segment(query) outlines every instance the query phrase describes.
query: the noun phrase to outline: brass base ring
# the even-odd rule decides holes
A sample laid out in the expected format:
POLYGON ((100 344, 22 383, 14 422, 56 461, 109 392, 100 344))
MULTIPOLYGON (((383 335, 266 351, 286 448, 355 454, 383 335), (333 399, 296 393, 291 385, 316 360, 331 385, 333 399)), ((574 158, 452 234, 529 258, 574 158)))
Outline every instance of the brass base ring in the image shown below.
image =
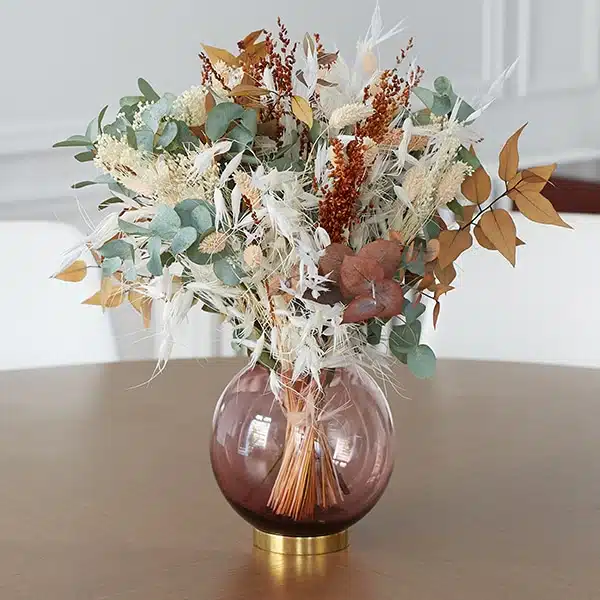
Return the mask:
POLYGON ((348 529, 335 534, 313 537, 295 537, 266 533, 255 528, 253 531, 253 543, 255 547, 268 552, 287 555, 318 555, 341 551, 349 546, 349 542, 348 529))

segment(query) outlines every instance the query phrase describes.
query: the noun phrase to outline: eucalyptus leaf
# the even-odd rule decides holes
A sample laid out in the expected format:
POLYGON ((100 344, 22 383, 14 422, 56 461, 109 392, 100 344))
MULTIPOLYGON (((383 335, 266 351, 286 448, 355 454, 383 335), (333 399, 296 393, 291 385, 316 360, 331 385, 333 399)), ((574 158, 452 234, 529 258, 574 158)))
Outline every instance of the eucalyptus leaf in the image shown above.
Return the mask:
POLYGON ((441 232, 441 228, 435 221, 431 220, 424 226, 424 230, 427 240, 436 239, 438 238, 441 232))
POLYGON ((135 129, 134 131, 133 127, 129 126, 126 131, 127 141, 128 145, 134 149, 138 149, 138 144, 135 129))
POLYGON ((241 279, 245 274, 239 265, 231 257, 223 257, 216 260, 213 264, 214 273, 221 281, 227 285, 234 286, 238 285, 241 281, 241 279))
POLYGON ((372 345, 377 345, 380 343, 383 323, 377 320, 370 320, 367 325, 367 342, 372 345))
POLYGON ((215 260, 219 260, 222 256, 220 254, 216 254, 204 253, 199 250, 198 244, 194 243, 187 251, 186 254, 189 260, 194 263, 199 265, 203 265, 212 264, 215 260))
POLYGON ((111 205, 116 204, 123 203, 123 201, 120 197, 113 196, 101 202, 98 207, 98 210, 102 210, 107 208, 111 205))
POLYGON ((119 218, 118 221, 119 229, 124 233, 131 235, 136 235, 149 236, 153 234, 148 230, 150 229, 145 228, 119 218))
POLYGON ((459 122, 463 122, 475 112, 475 109, 465 101, 459 98, 458 101, 460 104, 457 113, 457 119, 459 122))
POLYGON ((71 188, 74 189, 79 189, 93 185, 95 185, 98 183, 95 181, 91 181, 87 180, 89 181, 83 181, 72 184, 71 188))
POLYGON ((464 146, 459 149, 458 154, 458 159, 470 166, 475 170, 479 168, 481 164, 478 158, 466 148, 464 146))
POLYGON ((169 251, 165 251, 161 253, 160 257, 163 267, 168 267, 175 262, 176 259, 174 255, 169 251))
POLYGON ((136 143, 136 147, 142 150, 149 152, 153 152, 154 146, 154 133, 149 129, 140 129, 135 132, 136 143))
POLYGON ((95 155, 94 152, 90 151, 85 151, 87 152, 82 152, 75 155, 74 158, 79 162, 89 162, 93 160, 95 155))
POLYGON ((120 106, 122 107, 129 106, 133 106, 144 100, 144 96, 125 96, 120 99, 120 106))
POLYGON ((163 97, 153 104, 146 107, 141 113, 141 119, 153 133, 157 132, 160 123, 163 118, 169 114, 172 103, 168 98, 163 97))
POLYGON ((101 110, 98 116, 97 121, 98 129, 98 133, 102 131, 102 123, 105 115, 108 108, 108 104, 101 109, 101 110))
POLYGON ((122 258, 114 256, 116 257, 105 258, 102 263, 102 277, 108 277, 114 274, 118 270, 122 263, 122 258))
POLYGON ((53 148, 68 147, 92 146, 93 144, 91 140, 85 136, 75 135, 71 136, 65 140, 56 143, 52 146, 53 148))
POLYGON ((242 150, 246 147, 252 144, 254 139, 254 135, 243 125, 236 125, 227 135, 227 139, 232 140, 237 143, 232 146, 232 150, 237 153, 242 150))
POLYGON ((205 202, 201 203, 192 210, 190 214, 190 225, 194 227, 200 234, 202 234, 214 227, 214 213, 210 210, 205 202))
POLYGON ((417 96, 426 107, 431 110, 433 105, 436 94, 432 91, 426 88, 418 86, 413 88, 413 92, 415 96, 417 96))
POLYGON ((452 211, 455 215, 461 219, 464 219, 464 207, 455 199, 446 205, 448 209, 452 211))
POLYGON ((130 259, 126 259, 128 260, 123 261, 123 266, 122 271, 124 275, 125 280, 129 282, 136 281, 137 277, 137 272, 134 261, 130 259))
POLYGON ((149 254, 149 259, 147 264, 147 268, 150 273, 155 276, 160 276, 163 272, 163 265, 162 265, 160 252, 161 248, 161 237, 155 236, 149 239, 147 246, 147 250, 149 254))
POLYGON ((317 120, 315 119, 309 133, 309 137, 311 142, 314 143, 318 140, 320 136, 322 131, 322 127, 321 123, 317 120))
POLYGON ((257 132, 257 120, 258 116, 256 110, 252 109, 246 109, 243 114, 241 118, 241 123, 254 137, 257 132))
POLYGON ((198 146, 200 142, 199 138, 193 134, 185 122, 179 120, 174 122, 176 122, 178 130, 178 140, 180 144, 184 147, 188 145, 198 146))
POLYGON ((103 257, 108 258, 118 257, 123 260, 133 259, 134 255, 134 247, 130 243, 120 239, 108 241, 97 250, 103 257))
POLYGON ((398 326, 394 326, 390 334, 389 343, 390 351, 396 356, 407 353, 412 348, 419 344, 421 332, 421 322, 417 320, 410 324, 406 324, 398 326))
POLYGON ((452 107, 452 103, 450 98, 446 96, 434 95, 434 99, 433 104, 431 108, 432 113, 437 116, 442 116, 446 115, 451 112, 452 107))
POLYGON ((176 234, 171 244, 171 252, 174 254, 178 254, 187 250, 196 240, 198 236, 198 233, 194 227, 182 227, 176 234))
POLYGON ((148 82, 142 78, 138 78, 138 87, 140 91, 147 100, 151 102, 159 101, 160 97, 148 82))
POLYGON ((453 89, 450 80, 444 76, 440 76, 435 79, 434 83, 434 87, 436 92, 441 95, 445 95, 450 97, 453 93, 453 89))
POLYGON ((225 102, 215 105, 208 114, 205 129, 207 136, 214 142, 221 138, 226 132, 230 124, 233 120, 240 119, 244 114, 244 108, 237 104, 230 102, 225 102))
POLYGON ((159 236, 165 240, 171 240, 175 235, 181 226, 181 221, 176 211, 172 208, 165 205, 159 205, 155 216, 150 225, 150 231, 154 234, 159 236))
POLYGON ((94 142, 97 138, 99 133, 98 126, 98 121, 96 117, 89 123, 86 129, 85 137, 94 142))
POLYGON ((407 364, 410 370, 417 378, 424 379, 432 377, 435 373, 436 367, 436 358, 432 349, 426 345, 419 345, 410 349, 407 356, 407 364))
POLYGON ((420 303, 406 302, 403 313, 407 325, 408 323, 409 325, 418 320, 421 315, 425 312, 426 308, 424 304, 420 303))
POLYGON ((173 141, 177 136, 178 132, 178 128, 176 123, 171 121, 166 124, 163 131, 158 140, 158 145, 163 148, 167 148, 173 141))

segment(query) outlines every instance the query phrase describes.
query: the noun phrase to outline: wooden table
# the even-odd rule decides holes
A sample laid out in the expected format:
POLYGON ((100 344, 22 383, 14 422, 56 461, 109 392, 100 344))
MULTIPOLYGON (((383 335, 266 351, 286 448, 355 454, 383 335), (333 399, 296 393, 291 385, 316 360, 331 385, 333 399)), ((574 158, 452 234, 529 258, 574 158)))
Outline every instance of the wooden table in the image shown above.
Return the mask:
POLYGON ((207 448, 213 406, 219 392, 242 363, 225 359, 196 362, 174 362, 151 385, 128 389, 147 380, 153 365, 142 363, 0 373, 0 599, 5 600, 175 600, 194 599, 451 600, 584 600, 600 598, 600 372, 565 368, 465 362, 441 363, 436 380, 418 383, 403 371, 398 374, 407 386, 403 397, 390 394, 398 435, 396 470, 388 491, 374 511, 352 529, 350 551, 309 559, 275 556, 251 548, 251 529, 230 509, 217 490, 210 471, 207 448))

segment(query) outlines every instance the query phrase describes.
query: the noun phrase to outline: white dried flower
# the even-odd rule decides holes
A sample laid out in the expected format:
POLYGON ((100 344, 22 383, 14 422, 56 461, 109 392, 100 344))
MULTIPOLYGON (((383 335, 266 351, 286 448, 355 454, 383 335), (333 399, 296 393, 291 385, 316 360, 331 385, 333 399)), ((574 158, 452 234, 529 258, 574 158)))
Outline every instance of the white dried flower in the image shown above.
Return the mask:
POLYGON ((254 244, 250 245, 244 250, 243 255, 244 262, 249 268, 253 270, 259 268, 264 258, 261 250, 258 245, 254 244))
POLYGON ((374 110, 373 108, 362 103, 354 102, 343 106, 334 110, 330 118, 330 126, 337 129, 341 129, 347 126, 353 125, 367 118, 373 114, 374 110))
POLYGON ((174 101, 172 111, 175 118, 184 121, 189 127, 199 126, 205 123, 207 117, 205 102, 208 91, 204 86, 194 86, 180 94, 174 101))
POLYGON ((198 247, 199 251, 203 253, 209 254, 218 253, 224 250, 228 239, 226 234, 222 232, 212 232, 205 237, 200 243, 198 247))
POLYGON ((443 205, 447 204, 456 198, 461 188, 463 181, 472 169, 466 164, 460 161, 453 164, 442 177, 439 184, 437 196, 439 204, 443 205))
MULTIPOLYGON (((214 70, 221 78, 226 86, 230 89, 232 89, 241 83, 245 73, 241 67, 235 68, 228 65, 223 61, 219 60, 213 64, 214 70)), ((227 96, 227 90, 225 90, 222 83, 214 75, 211 79, 211 87, 221 95, 227 96)))

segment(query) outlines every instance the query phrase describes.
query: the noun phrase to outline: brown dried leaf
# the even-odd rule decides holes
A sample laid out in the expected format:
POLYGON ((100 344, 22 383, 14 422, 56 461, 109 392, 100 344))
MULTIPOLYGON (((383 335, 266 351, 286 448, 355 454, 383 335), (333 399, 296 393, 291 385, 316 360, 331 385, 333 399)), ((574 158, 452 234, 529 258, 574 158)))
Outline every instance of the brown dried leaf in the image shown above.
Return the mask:
POLYGON ((556 163, 551 165, 534 167, 518 173, 508 184, 508 189, 516 188, 523 192, 530 191, 534 191, 541 192, 548 182, 557 167, 556 163))
POLYGON ((485 234, 482 229, 480 224, 477 224, 474 229, 473 232, 477 241, 479 245, 486 249, 491 250, 496 250, 496 248, 485 234))
POLYGON ((79 282, 83 280, 86 276, 87 272, 87 266, 84 260, 77 260, 60 272, 54 275, 54 278, 64 281, 71 282, 79 282))
POLYGON ((317 84, 323 87, 337 87, 338 85, 337 83, 333 83, 321 78, 318 78, 317 80, 317 84))
POLYGON ((227 50, 202 44, 202 46, 205 52, 213 66, 219 61, 222 61, 229 66, 234 67, 238 67, 241 61, 227 50))
POLYGON ((213 95, 210 91, 206 94, 204 103, 205 105, 205 109, 206 113, 209 113, 216 104, 216 103, 215 99, 213 95))
POLYGON ((493 209, 484 213, 479 221, 482 230, 485 235, 497 250, 514 266, 516 262, 516 228, 513 220, 510 214, 504 209, 493 209))
POLYGON ((479 210, 479 207, 475 205, 468 205, 463 207, 463 213, 462 217, 456 214, 456 220, 461 226, 471 222, 474 216, 476 210, 479 210))
POLYGON ((519 138, 527 123, 526 123, 509 138, 505 144, 499 156, 499 168, 498 172, 499 176, 503 181, 508 182, 514 178, 517 173, 519 159, 518 144, 519 138))
POLYGON ((449 285, 455 280, 457 274, 454 266, 452 263, 445 268, 441 267, 438 262, 435 267, 435 274, 440 283, 444 284, 449 285))
POLYGON ((296 118, 307 125, 309 129, 312 128, 313 122, 313 112, 311 107, 308 101, 304 98, 300 96, 295 95, 292 96, 291 105, 292 111, 296 118))
POLYGON ((259 29, 250 33, 243 38, 237 45, 243 50, 254 44, 256 41, 264 31, 263 29, 259 29))
POLYGON ((319 261, 319 273, 322 275, 328 275, 333 282, 337 283, 339 282, 341 266, 346 256, 353 256, 353 252, 347 245, 339 243, 332 243, 325 250, 319 261))
POLYGON ((92 296, 82 302, 82 304, 94 305, 101 306, 105 308, 113 308, 119 306, 123 301, 124 297, 124 293, 123 289, 120 285, 116 285, 110 278, 105 278, 102 282, 101 290, 97 292, 92 296))
POLYGON ((526 217, 532 221, 545 224, 549 224, 563 227, 571 229, 571 226, 566 223, 560 216, 554 208, 550 201, 544 197, 541 193, 530 190, 523 192, 518 189, 513 189, 508 192, 508 195, 515 203, 520 212, 526 217))
POLYGON ((391 279, 387 279, 375 284, 375 297, 377 305, 381 309, 377 316, 383 319, 391 318, 402 313, 404 302, 404 296, 402 287, 398 282, 391 279))
POLYGON ((150 327, 151 321, 152 298, 141 293, 135 290, 131 290, 128 294, 128 299, 133 308, 143 317, 143 324, 146 329, 150 327))
POLYGON ((242 56, 242 59, 251 63, 255 63, 259 61, 264 58, 267 54, 267 46, 265 41, 262 41, 247 47, 242 56))
POLYGON ((398 243, 388 240, 379 239, 366 245, 358 252, 357 256, 363 258, 375 260, 383 269, 385 278, 389 279, 393 278, 397 271, 402 259, 403 249, 398 243))
POLYGON ((338 58, 338 52, 332 53, 326 53, 322 52, 318 54, 318 65, 322 67, 330 66, 336 62, 338 58))
POLYGON ((462 187, 462 193, 468 200, 478 205, 487 201, 491 193, 492 187, 491 178, 481 165, 471 176, 464 180, 462 187))
POLYGON ((438 239, 432 239, 427 242, 427 244, 424 256, 424 262, 427 263, 434 261, 438 257, 440 249, 440 243, 438 239))
POLYGON ((254 85, 242 83, 233 88, 229 93, 229 96, 234 97, 259 97, 270 93, 269 89, 258 87, 254 85))
POLYGON ((517 247, 522 246, 527 244, 519 238, 517 236, 516 241, 516 245, 517 247))
POLYGON ((257 129, 257 134, 275 139, 277 136, 279 129, 279 123, 277 119, 271 119, 271 120, 258 124, 257 129))
POLYGON ((358 323, 379 316, 381 308, 378 304, 376 299, 371 296, 362 296, 357 298, 356 298, 349 303, 344 312, 342 323, 358 323))
POLYGON ((374 283, 384 280, 384 271, 382 266, 378 264, 376 260, 357 256, 346 256, 342 263, 340 273, 340 285, 342 293, 346 297, 352 297, 370 294, 372 293, 374 283))
POLYGON ((445 284, 440 283, 436 285, 432 291, 434 291, 434 298, 437 302, 441 296, 455 289, 453 286, 445 284))
POLYGON ((433 273, 426 273, 421 280, 419 284, 417 289, 421 291, 429 288, 433 285, 435 284, 435 277, 433 273))
POLYGON ((461 229, 457 230, 450 230, 442 231, 439 236, 440 248, 438 259, 441 268, 445 268, 456 260, 461 254, 472 246, 472 237, 470 233, 467 229, 461 229))

